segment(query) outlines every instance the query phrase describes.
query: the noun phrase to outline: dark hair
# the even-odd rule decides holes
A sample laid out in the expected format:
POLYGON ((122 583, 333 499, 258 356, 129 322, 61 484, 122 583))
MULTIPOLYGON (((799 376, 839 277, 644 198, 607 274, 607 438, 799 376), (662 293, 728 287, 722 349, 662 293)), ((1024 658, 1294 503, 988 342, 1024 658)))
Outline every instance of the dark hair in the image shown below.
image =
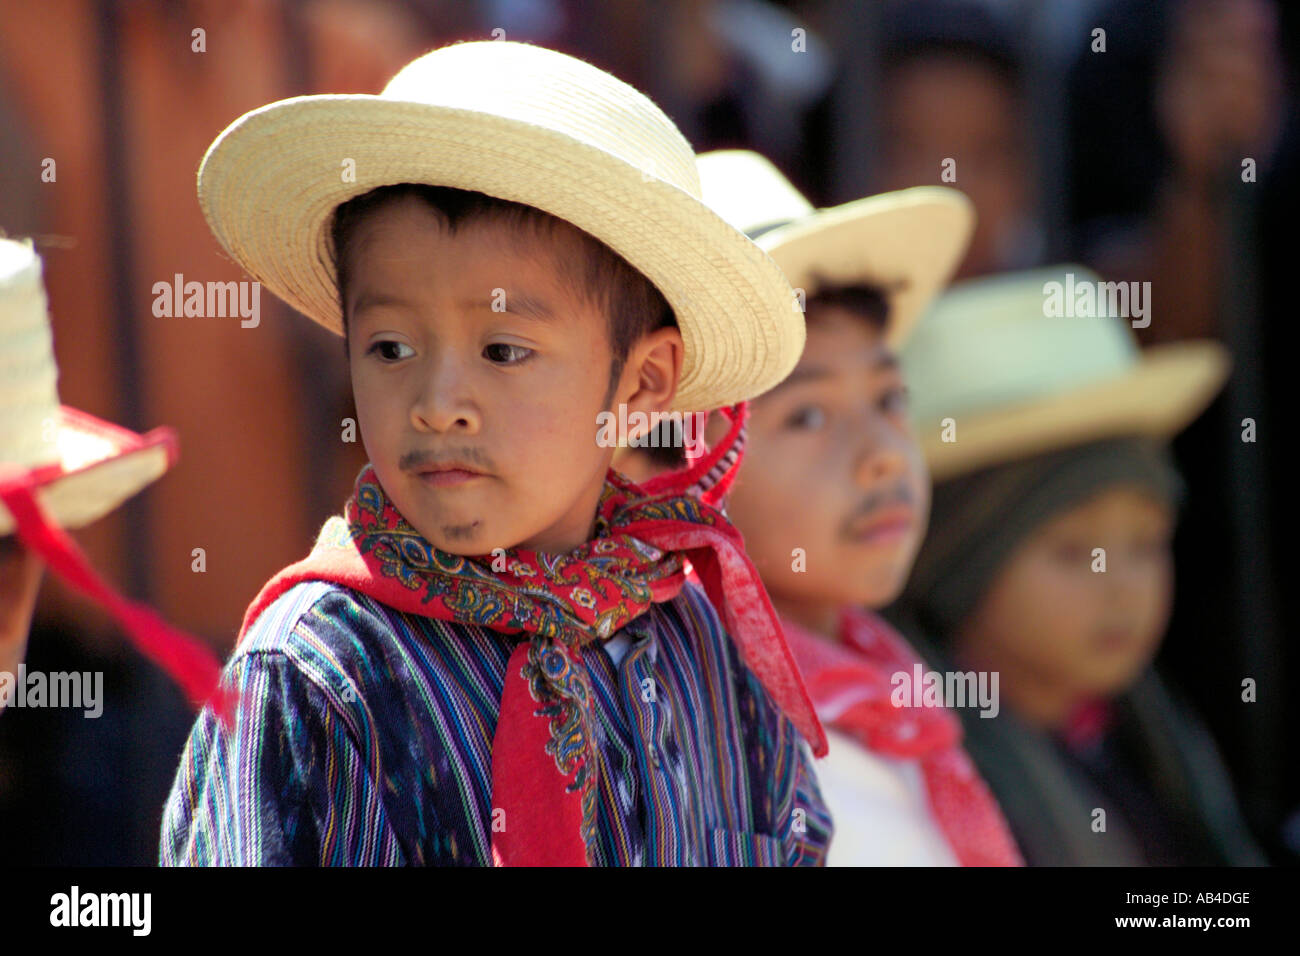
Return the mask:
POLYGON ((988 67, 1018 96, 1023 93, 1022 66, 1008 26, 1002 17, 973 0, 906 0, 888 5, 883 20, 881 60, 886 73, 912 61, 937 56, 946 56, 988 67))
POLYGON ((812 315, 818 307, 836 307, 844 309, 863 319, 876 331, 883 331, 889 319, 889 295, 892 290, 874 284, 860 283, 839 285, 830 283, 820 284, 814 283, 815 292, 805 303, 806 315, 812 315))
POLYGON ((544 234, 567 229, 580 240, 583 252, 577 259, 557 255, 554 260, 561 279, 606 314, 611 353, 610 382, 607 403, 633 344, 650 332, 677 324, 671 308, 657 286, 610 248, 574 225, 532 206, 493 197, 483 193, 447 187, 404 183, 379 187, 339 205, 334 212, 331 230, 345 338, 347 330, 346 295, 349 265, 347 252, 358 225, 369 215, 387 203, 406 197, 418 198, 439 214, 450 232, 478 220, 489 219, 544 234))

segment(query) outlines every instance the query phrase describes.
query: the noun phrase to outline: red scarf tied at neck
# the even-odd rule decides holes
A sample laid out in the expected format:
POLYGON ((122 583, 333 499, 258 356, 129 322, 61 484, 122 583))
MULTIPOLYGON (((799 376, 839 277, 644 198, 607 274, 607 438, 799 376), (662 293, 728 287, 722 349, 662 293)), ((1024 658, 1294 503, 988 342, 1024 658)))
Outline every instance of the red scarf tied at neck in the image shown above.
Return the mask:
POLYGON ((911 678, 920 659, 899 633, 876 614, 847 606, 840 615, 840 644, 832 644, 786 619, 784 625, 786 637, 798 660, 818 712, 827 725, 848 734, 869 751, 889 758, 918 760, 924 776, 929 809, 962 866, 1023 866, 1023 861, 998 804, 961 745, 963 733, 959 717, 943 707, 897 707, 892 700, 894 674, 903 673, 911 678))
POLYGON ((523 636, 509 659, 493 749, 493 811, 504 810, 504 828, 493 827, 491 849, 496 865, 590 865, 596 836, 596 774, 591 683, 579 650, 588 643, 609 638, 652 605, 678 595, 692 566, 751 670, 819 756, 827 751, 824 735, 762 583, 744 551, 741 536, 715 504, 727 487, 740 457, 745 408, 730 413, 732 428, 729 437, 688 471, 640 487, 611 468, 596 511, 596 537, 566 555, 512 549, 472 558, 450 554, 433 547, 395 510, 369 465, 362 470, 342 516, 327 521, 310 556, 273 577, 246 612, 240 640, 263 610, 298 582, 326 580, 356 590, 400 611, 523 636))

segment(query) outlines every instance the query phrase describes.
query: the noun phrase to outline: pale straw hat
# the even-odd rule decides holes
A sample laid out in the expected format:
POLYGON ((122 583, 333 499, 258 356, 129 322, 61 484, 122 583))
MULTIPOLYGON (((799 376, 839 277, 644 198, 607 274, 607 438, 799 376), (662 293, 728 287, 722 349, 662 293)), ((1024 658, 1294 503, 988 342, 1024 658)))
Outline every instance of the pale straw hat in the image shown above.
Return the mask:
POLYGON ((380 95, 320 95, 291 98, 254 110, 234 122, 212 143, 199 169, 198 190, 202 210, 220 243, 250 274, 304 315, 343 334, 329 229, 337 205, 379 186, 409 182, 472 190, 536 207, 584 230, 612 249, 655 284, 673 308, 685 345, 684 363, 674 410, 708 410, 760 394, 788 376, 804 346, 803 316, 791 308, 791 288, 771 259, 702 202, 693 149, 670 120, 649 98, 604 71, 564 54, 519 42, 489 41, 457 44, 432 51, 402 68, 380 95), (344 171, 355 170, 355 182, 345 181, 344 171))
POLYGON ((1225 382, 1231 364, 1226 349, 1211 341, 1188 341, 1140 349, 1128 319, 1109 314, 1092 317, 1048 314, 1050 282, 1072 289, 1101 280, 1084 266, 1068 265, 955 283, 919 324, 900 356, 911 397, 911 416, 936 481, 988 466, 1105 438, 1127 436, 1171 437, 1202 412, 1225 382), (944 419, 952 419, 954 441, 943 441, 944 419))
POLYGON ((728 221, 752 237, 781 267, 790 283, 811 299, 821 283, 842 284, 868 283, 883 288, 891 307, 885 340, 893 347, 900 346, 925 308, 951 277, 969 243, 975 220, 974 207, 963 193, 946 187, 922 186, 868 197, 825 209, 816 209, 768 159, 749 150, 722 150, 697 156, 705 200, 728 221))
MULTIPOLYGON (((60 406, 50 324, 40 261, 30 244, 0 238, 0 482, 33 484, 36 498, 57 524, 73 529, 97 520, 162 475, 176 459, 177 445, 173 431, 160 428, 141 436, 77 410, 60 406)), ((0 536, 15 532, 15 520, 7 507, 0 502, 0 536)))

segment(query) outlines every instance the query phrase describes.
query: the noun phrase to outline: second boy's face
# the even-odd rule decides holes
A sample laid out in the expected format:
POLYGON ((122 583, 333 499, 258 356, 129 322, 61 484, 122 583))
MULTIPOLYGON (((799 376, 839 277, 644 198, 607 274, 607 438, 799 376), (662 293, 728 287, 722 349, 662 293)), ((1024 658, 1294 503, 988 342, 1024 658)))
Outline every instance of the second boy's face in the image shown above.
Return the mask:
POLYGON ((925 530, 929 501, 928 474, 908 422, 904 385, 896 360, 878 332, 863 319, 839 307, 810 307, 806 348, 794 373, 784 382, 752 404, 746 458, 728 500, 728 511, 745 536, 746 546, 778 608, 810 624, 843 604, 885 605, 895 598, 905 582, 925 530))
POLYGON ((495 221, 470 222, 451 235, 435 212, 416 199, 405 199, 382 206, 359 225, 349 250, 348 327, 351 375, 363 442, 380 482, 398 510, 429 542, 448 552, 472 556, 515 546, 544 551, 565 552, 588 540, 610 455, 595 443, 596 423, 609 383, 610 348, 603 313, 555 277, 554 256, 582 254, 571 236, 542 239, 495 221))

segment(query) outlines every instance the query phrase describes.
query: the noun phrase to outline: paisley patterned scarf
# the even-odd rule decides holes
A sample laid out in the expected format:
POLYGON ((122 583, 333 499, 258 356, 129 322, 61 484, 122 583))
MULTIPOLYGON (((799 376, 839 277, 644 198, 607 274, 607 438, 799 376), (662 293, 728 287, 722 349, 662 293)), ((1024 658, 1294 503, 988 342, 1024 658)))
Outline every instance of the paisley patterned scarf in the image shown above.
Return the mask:
POLYGON ((611 468, 597 508, 595 537, 567 555, 510 549, 483 556, 461 557, 434 548, 395 510, 369 465, 362 470, 342 516, 327 521, 309 558, 282 571, 268 583, 246 612, 240 640, 261 612, 296 583, 324 579, 361 592, 401 611, 522 636, 509 660, 493 750, 493 811, 504 810, 505 827, 493 827, 491 846, 495 865, 590 865, 596 834, 596 786, 591 683, 579 650, 586 644, 609 638, 653 604, 674 598, 692 570, 701 582, 748 665, 818 755, 825 754, 826 740, 759 576, 745 554, 741 536, 715 504, 731 479, 743 433, 744 408, 740 409, 727 440, 693 468, 646 490, 611 468))
POLYGON ((954 713, 941 707, 896 707, 892 701, 892 675, 901 672, 910 675, 920 659, 899 633, 874 613, 847 606, 840 615, 840 644, 832 644, 786 619, 783 623, 787 639, 798 660, 819 714, 829 727, 844 731, 869 751, 889 758, 918 760, 924 777, 930 811, 962 866, 1020 866, 1024 863, 998 804, 962 746, 962 723, 954 713))

